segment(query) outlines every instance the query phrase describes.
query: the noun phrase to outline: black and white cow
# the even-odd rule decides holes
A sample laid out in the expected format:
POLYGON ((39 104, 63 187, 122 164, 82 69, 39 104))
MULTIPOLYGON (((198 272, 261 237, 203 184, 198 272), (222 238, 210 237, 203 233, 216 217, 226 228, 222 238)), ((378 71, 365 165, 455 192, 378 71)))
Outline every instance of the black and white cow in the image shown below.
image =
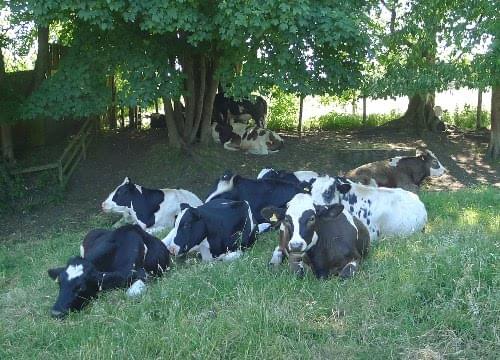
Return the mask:
POLYGON ((292 172, 284 170, 276 170, 272 168, 264 168, 258 173, 257 179, 277 179, 290 182, 296 183, 298 184, 304 181, 308 182, 313 179, 318 177, 320 175, 313 171, 309 171, 303 170, 292 172))
MULTIPOLYGON (((315 205, 312 196, 308 194, 296 194, 285 208, 268 207, 262 210, 262 214, 271 222, 280 224, 279 243, 274 252, 270 264, 275 265, 281 264, 285 255, 297 253, 303 254, 303 261, 310 265, 317 278, 326 278, 332 275, 338 275, 342 278, 347 278, 352 276, 358 268, 359 261, 367 254, 370 242, 370 237, 366 228, 358 219, 345 210, 344 206, 339 204, 327 205, 315 205)), ((303 273, 303 263, 299 262, 299 274, 303 273)))
POLYGON ((267 113, 267 102, 260 96, 256 96, 254 102, 247 99, 237 101, 229 97, 226 97, 223 92, 218 92, 214 98, 213 115, 215 122, 222 124, 229 124, 233 122, 243 122, 247 123, 250 118, 254 120, 256 125, 262 128, 265 127, 265 120, 267 113))
POLYGON ((107 213, 117 213, 122 214, 125 222, 137 224, 150 233, 154 233, 174 225, 175 216, 180 212, 180 203, 187 203, 193 206, 201 205, 202 201, 194 194, 186 190, 180 189, 148 189, 133 183, 127 176, 122 183, 112 192, 102 204, 102 210, 107 213))
POLYGON ((146 278, 150 275, 157 276, 170 268, 170 258, 167 248, 160 240, 147 233, 140 227, 136 225, 126 225, 120 228, 113 230, 96 229, 89 232, 84 239, 81 249, 81 256, 70 258, 66 266, 48 270, 48 275, 59 283, 59 293, 56 301, 51 310, 51 316, 62 319, 69 311, 79 310, 100 291, 115 288, 129 287, 127 294, 131 296, 139 295, 144 291, 146 278))
POLYGON ((428 176, 435 177, 442 176, 447 170, 439 161, 432 151, 427 150, 417 150, 416 156, 404 157, 396 157, 386 160, 369 163, 349 171, 344 175, 348 178, 366 185, 375 185, 383 187, 397 188, 402 188, 409 191, 418 192, 420 185, 428 176))
POLYGON ((266 155, 277 152, 283 147, 284 141, 278 134, 268 129, 266 129, 256 126, 237 123, 227 124, 214 123, 212 126, 212 136, 215 142, 223 145, 225 149, 233 151, 242 150, 255 155, 266 155))
POLYGON ((174 227, 166 237, 162 240, 172 255, 178 256, 190 251, 199 251, 203 261, 222 260, 228 261, 240 257, 243 249, 252 246, 256 239, 256 233, 257 227, 249 205, 246 201, 233 201, 225 199, 214 199, 198 207, 192 207, 187 204, 181 204, 182 209, 176 220, 174 227))
POLYGON ((416 194, 399 188, 372 187, 360 184, 341 177, 320 176, 313 181, 311 193, 315 204, 326 205, 340 203, 354 216, 360 219, 369 230, 371 241, 377 240, 380 236, 407 235, 423 230, 427 220, 427 213, 424 205, 416 194))
POLYGON ((298 184, 275 179, 248 179, 241 176, 233 174, 228 171, 219 179, 208 196, 205 202, 209 202, 213 199, 221 198, 239 201, 246 201, 250 204, 251 210, 259 224, 266 223, 266 219, 261 215, 261 211, 264 207, 271 206, 282 207, 298 193, 305 193, 310 192, 310 184, 305 182, 298 184))

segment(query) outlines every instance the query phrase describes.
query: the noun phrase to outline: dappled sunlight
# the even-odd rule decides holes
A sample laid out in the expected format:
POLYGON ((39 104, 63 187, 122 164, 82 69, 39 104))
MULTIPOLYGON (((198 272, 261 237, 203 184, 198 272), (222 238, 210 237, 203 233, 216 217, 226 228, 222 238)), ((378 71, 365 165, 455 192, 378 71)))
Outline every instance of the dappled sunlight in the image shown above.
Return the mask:
POLYGON ((473 209, 465 209, 460 218, 460 222, 467 225, 473 225, 477 224, 480 218, 480 215, 478 211, 473 209))

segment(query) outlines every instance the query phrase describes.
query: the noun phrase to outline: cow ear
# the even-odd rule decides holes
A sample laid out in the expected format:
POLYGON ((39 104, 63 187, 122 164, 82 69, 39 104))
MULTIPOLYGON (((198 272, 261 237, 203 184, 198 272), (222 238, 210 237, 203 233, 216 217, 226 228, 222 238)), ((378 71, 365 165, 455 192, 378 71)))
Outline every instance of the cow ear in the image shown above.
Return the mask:
POLYGON ((273 225, 283 220, 283 219, 285 215, 285 209, 272 206, 268 206, 270 207, 266 207, 261 210, 261 215, 273 225))
POLYGON ((338 183, 336 187, 339 192, 343 194, 347 193, 351 188, 351 185, 347 183, 338 183))
POLYGON ((330 205, 323 206, 319 205, 315 205, 317 215, 320 216, 327 216, 333 218, 337 217, 343 211, 344 207, 342 204, 334 204, 330 205))
POLYGON ((188 208, 192 208, 191 207, 188 203, 181 203, 180 205, 180 209, 181 211, 188 208))
POLYGON ((196 208, 192 208, 191 206, 190 214, 196 219, 201 219, 201 216, 198 209, 196 208))
POLYGON ((52 280, 57 280, 57 279, 61 272, 63 272, 65 269, 65 267, 59 267, 57 268, 53 268, 48 270, 48 274, 50 278, 54 279, 52 280))
POLYGON ((124 180, 124 183, 127 184, 132 182, 129 176, 126 176, 124 180))

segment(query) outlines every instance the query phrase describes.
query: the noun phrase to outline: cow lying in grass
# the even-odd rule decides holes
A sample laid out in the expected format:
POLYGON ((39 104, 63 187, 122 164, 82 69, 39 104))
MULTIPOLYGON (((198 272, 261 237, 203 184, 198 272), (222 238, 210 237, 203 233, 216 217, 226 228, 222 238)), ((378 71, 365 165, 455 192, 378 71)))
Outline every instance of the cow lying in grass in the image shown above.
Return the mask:
POLYGON ((285 181, 274 179, 250 179, 234 174, 227 170, 213 187, 205 202, 207 202, 217 198, 241 201, 247 201, 258 224, 266 223, 265 218, 261 215, 261 211, 264 207, 271 206, 282 207, 298 193, 310 192, 310 187, 309 183, 304 182, 297 184, 285 181))
POLYGON ((446 169, 439 161, 435 155, 429 150, 417 151, 416 156, 406 157, 396 157, 386 160, 369 163, 349 171, 344 175, 348 178, 366 185, 374 185, 382 187, 400 188, 417 193, 421 184, 428 176, 434 177, 438 177, 444 174, 446 169))
POLYGON ((424 205, 416 194, 402 189, 381 188, 366 186, 341 177, 322 176, 315 179, 312 187, 311 194, 315 204, 327 205, 337 203, 343 204, 349 213, 360 219, 368 229, 372 242, 381 236, 408 235, 423 229, 427 221, 427 213, 424 205))
POLYGON ((81 256, 70 258, 65 267, 53 268, 48 271, 49 276, 59 283, 59 293, 56 301, 51 310, 51 316, 62 319, 69 311, 79 310, 91 299, 97 295, 99 291, 116 288, 129 287, 127 294, 131 296, 138 295, 144 291, 148 275, 160 275, 165 271, 169 269, 170 261, 168 250, 160 240, 147 233, 140 227, 136 225, 127 225, 115 230, 96 229, 89 232, 84 239, 81 248, 81 256))
MULTIPOLYGON (((326 278, 332 275, 338 275, 342 278, 348 278, 354 275, 358 267, 359 262, 368 251, 370 239, 367 229, 358 219, 352 216, 345 210, 343 205, 335 204, 326 206, 314 204, 312 196, 307 194, 297 194, 287 205, 286 209, 273 207, 268 207, 262 210, 262 215, 271 222, 280 224, 279 245, 274 252, 270 264, 277 265, 283 261, 284 256, 293 253, 304 253, 303 260, 311 266, 312 270, 317 278, 326 278)), ((303 263, 299 262, 299 274, 303 273, 303 263)))
POLYGON ((117 213, 122 214, 124 222, 128 223, 137 224, 150 233, 158 232, 168 227, 172 227, 174 223, 175 217, 179 212, 181 203, 187 203, 193 206, 201 205, 202 201, 194 194, 186 190, 180 189, 149 189, 133 183, 127 176, 122 183, 112 192, 102 204, 102 210, 107 213, 117 213))
POLYGON ((255 126, 237 123, 229 124, 214 123, 212 126, 212 135, 215 142, 223 144, 225 149, 234 151, 243 150, 249 153, 257 155, 267 155, 271 153, 277 152, 283 147, 284 143, 283 139, 277 134, 270 130, 255 126))
POLYGON ((311 171, 303 170, 292 172, 284 170, 276 170, 272 168, 264 168, 258 173, 257 179, 276 179, 280 180, 287 181, 298 184, 304 181, 309 181, 319 176, 317 172, 311 171))
POLYGON ((170 232, 162 241, 167 247, 171 254, 176 256, 184 254, 190 251, 199 251, 203 261, 222 260, 233 260, 241 256, 242 250, 253 245, 256 239, 256 224, 249 205, 246 201, 233 201, 225 199, 214 199, 198 207, 194 208, 186 204, 181 204, 181 211, 176 220, 174 228, 170 232))

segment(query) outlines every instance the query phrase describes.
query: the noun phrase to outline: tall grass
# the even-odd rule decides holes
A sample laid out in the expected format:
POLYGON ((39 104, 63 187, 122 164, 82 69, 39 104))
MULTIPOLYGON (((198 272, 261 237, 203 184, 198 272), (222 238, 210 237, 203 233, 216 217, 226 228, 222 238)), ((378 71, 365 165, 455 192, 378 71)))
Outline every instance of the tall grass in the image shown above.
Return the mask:
MULTIPOLYGON (((402 238, 387 238, 374 245, 369 256, 354 279, 342 282, 336 278, 319 282, 308 273, 304 279, 298 279, 288 273, 286 266, 276 272, 269 270, 267 264, 276 242, 277 233, 261 235, 255 246, 238 262, 202 264, 196 260, 176 264, 168 275, 150 284, 146 294, 135 300, 127 298, 123 289, 105 293, 80 313, 72 313, 64 322, 49 318, 49 310, 56 297, 57 287, 45 273, 49 267, 63 264, 70 255, 76 254, 84 232, 55 232, 20 242, 0 243, 0 359, 81 358, 165 358, 193 359, 248 358, 282 359, 399 358, 460 358, 473 359, 497 357, 499 348, 498 332, 500 304, 499 288, 500 192, 493 188, 479 188, 457 192, 423 193, 422 198, 427 207, 430 220, 425 232, 402 238)), ((108 219, 97 216, 88 224, 89 228, 109 225, 108 219)))
POLYGON ((365 123, 363 123, 363 117, 360 115, 347 114, 334 112, 309 120, 306 124, 306 129, 313 130, 349 130, 359 128, 366 126, 370 126, 370 127, 382 125, 401 116, 401 115, 393 111, 387 114, 369 114, 365 123))
MULTIPOLYGON (((456 108, 453 113, 447 112, 443 112, 443 121, 463 129, 476 129, 477 108, 471 106, 466 104, 463 109, 456 108)), ((481 127, 490 127, 491 123, 491 118, 490 113, 486 111, 482 111, 480 117, 481 127)))

